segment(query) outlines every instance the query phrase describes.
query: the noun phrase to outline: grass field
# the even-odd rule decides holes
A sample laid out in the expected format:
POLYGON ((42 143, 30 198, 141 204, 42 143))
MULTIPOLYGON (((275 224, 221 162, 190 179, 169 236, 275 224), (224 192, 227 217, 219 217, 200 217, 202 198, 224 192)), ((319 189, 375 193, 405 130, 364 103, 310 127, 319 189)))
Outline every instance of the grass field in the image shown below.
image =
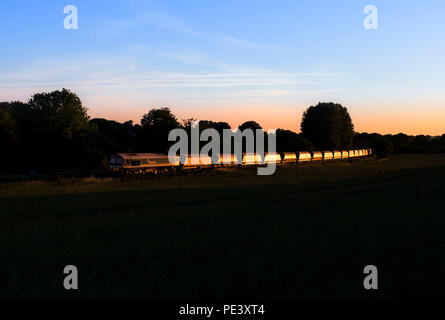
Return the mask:
POLYGON ((54 182, 38 181, 0 184, 0 299, 89 299, 132 298, 157 300, 191 298, 336 299, 445 298, 445 155, 405 155, 390 159, 279 167, 274 176, 257 176, 255 169, 222 169, 178 176, 114 179, 62 179, 54 182), (63 267, 69 264, 77 265, 79 272, 79 291, 66 291, 63 287, 63 267), (363 290, 363 267, 370 264, 377 265, 379 272, 379 291, 363 290))

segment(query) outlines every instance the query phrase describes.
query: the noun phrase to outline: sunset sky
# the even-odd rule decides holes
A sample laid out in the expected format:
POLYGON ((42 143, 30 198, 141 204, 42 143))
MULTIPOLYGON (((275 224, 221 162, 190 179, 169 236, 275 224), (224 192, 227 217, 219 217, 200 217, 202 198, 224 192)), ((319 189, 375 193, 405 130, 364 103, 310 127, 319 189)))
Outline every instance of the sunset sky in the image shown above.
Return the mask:
POLYGON ((102 1, 80 0, 0 1, 0 101, 27 100, 33 93, 68 88, 78 94, 92 117, 101 117, 120 121, 133 120, 138 123, 150 107, 169 106, 179 119, 192 118, 228 122, 234 127, 248 120, 255 120, 268 129, 284 128, 298 132, 302 112, 309 106, 325 100, 340 103, 349 109, 357 131, 364 132, 424 134, 437 135, 445 133, 445 1, 377 0, 288 0, 284 1, 240 0, 159 1, 115 0, 102 1), (65 30, 63 22, 66 16, 62 10, 70 3, 78 8, 79 30, 65 30), (378 30, 367 30, 363 27, 364 7, 370 4, 378 8, 378 30))

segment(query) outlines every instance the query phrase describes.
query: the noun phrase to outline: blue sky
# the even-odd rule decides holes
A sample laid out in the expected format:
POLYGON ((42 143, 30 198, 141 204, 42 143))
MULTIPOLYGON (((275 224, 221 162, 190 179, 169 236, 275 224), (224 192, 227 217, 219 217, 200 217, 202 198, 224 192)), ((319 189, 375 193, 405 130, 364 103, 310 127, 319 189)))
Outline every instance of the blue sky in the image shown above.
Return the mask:
POLYGON ((235 126, 247 120, 256 120, 265 127, 298 130, 301 113, 309 106, 322 101, 337 101, 348 107, 358 131, 389 133, 401 132, 435 134, 445 133, 445 79, 443 75, 445 68, 445 1, 438 0, 414 1, 407 0, 375 1, 348 0, 276 1, 211 1, 158 1, 113 0, 109 1, 61 0, 29 1, 21 0, 5 0, 0 3, 0 34, 3 46, 0 52, 0 100, 26 100, 34 93, 68 87, 78 94, 91 115, 124 121, 128 119, 139 121, 143 113, 153 106, 170 106, 179 119, 194 118, 226 121, 235 126), (377 31, 363 29, 364 7, 370 4, 379 9, 379 23, 377 31), (70 3, 78 8, 79 30, 65 30, 63 8, 70 3))

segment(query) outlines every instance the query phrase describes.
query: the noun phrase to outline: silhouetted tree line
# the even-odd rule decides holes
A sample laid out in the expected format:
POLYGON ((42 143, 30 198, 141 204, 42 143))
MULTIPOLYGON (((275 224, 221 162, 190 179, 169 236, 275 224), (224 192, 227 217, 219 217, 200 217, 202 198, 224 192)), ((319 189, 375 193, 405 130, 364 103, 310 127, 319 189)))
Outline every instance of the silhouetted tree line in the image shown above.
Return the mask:
MULTIPOLYGON (((150 109, 142 118, 140 124, 135 124, 131 121, 121 123, 100 118, 90 119, 78 96, 67 89, 63 90, 36 94, 26 103, 16 101, 0 103, 0 138, 1 148, 0 167, 2 172, 25 172, 34 171, 43 172, 63 170, 79 170, 105 167, 110 154, 122 152, 151 152, 166 153, 173 142, 168 142, 168 134, 172 129, 181 128, 190 131, 193 119, 186 119, 180 123, 170 109, 165 107, 150 109)), ((337 103, 319 103, 318 105, 309 107, 303 115, 300 134, 279 128, 275 132, 278 152, 312 151, 319 150, 338 150, 354 148, 373 148, 376 154, 381 157, 390 156, 393 151, 397 153, 424 153, 445 152, 445 135, 440 137, 420 136, 409 136, 401 133, 396 135, 386 135, 362 133, 356 133, 347 109, 337 103)), ((231 129, 228 123, 203 120, 199 122, 200 132, 211 127, 222 135, 224 129, 231 129)), ((250 129, 263 129, 256 121, 247 121, 239 126, 239 130, 250 129)), ((266 146, 267 151, 267 133, 264 133, 266 146)))

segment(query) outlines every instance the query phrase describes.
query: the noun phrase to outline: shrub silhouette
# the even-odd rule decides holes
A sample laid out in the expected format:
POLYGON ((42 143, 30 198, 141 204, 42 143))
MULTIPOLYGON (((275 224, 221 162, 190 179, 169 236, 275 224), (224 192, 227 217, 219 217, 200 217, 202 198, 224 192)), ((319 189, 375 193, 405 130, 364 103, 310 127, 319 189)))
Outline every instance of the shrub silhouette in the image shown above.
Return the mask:
POLYGON ((387 158, 391 156, 393 152, 393 145, 391 141, 388 137, 380 136, 376 138, 373 144, 374 154, 379 158, 387 158))

